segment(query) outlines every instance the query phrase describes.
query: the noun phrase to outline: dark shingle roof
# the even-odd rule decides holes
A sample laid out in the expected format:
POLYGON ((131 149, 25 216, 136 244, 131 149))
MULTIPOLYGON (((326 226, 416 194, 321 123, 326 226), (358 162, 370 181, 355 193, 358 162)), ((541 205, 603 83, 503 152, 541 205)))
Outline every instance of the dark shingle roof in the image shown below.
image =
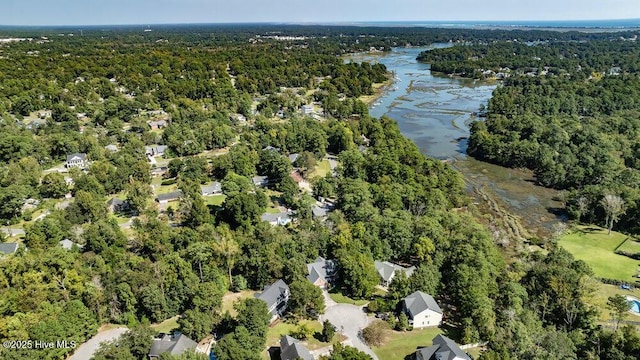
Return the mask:
POLYGON ((283 336, 280 341, 281 351, 280 359, 283 360, 313 360, 314 358, 307 348, 302 345, 299 341, 289 336, 283 336))
POLYGON ((454 341, 443 335, 437 335, 433 340, 433 346, 428 347, 417 350, 417 358, 420 360, 472 360, 454 341))
POLYGON ((168 352, 173 355, 178 355, 189 349, 194 349, 197 347, 197 343, 191 339, 184 335, 180 333, 175 333, 174 335, 164 334, 159 338, 153 339, 152 345, 148 355, 151 356, 158 356, 162 353, 168 352))
POLYGON ((308 274, 307 278, 311 283, 315 283, 317 280, 321 279, 325 281, 328 281, 327 273, 335 268, 335 261, 331 260, 326 260, 322 257, 318 257, 313 263, 307 264, 308 274))
POLYGON ((157 201, 161 201, 174 200, 178 199, 182 195, 182 191, 180 190, 179 190, 172 192, 163 194, 159 194, 156 198, 157 201))
POLYGON ((378 261, 374 261, 374 265, 380 277, 385 281, 391 281, 396 271, 404 271, 407 277, 410 277, 416 267, 403 268, 402 266, 385 261, 384 262, 378 261))
POLYGON ((74 159, 74 158, 78 158, 81 160, 86 160, 86 154, 84 153, 75 153, 67 156, 66 161, 68 162, 74 159))
POLYGON ((17 243, 0 243, 0 253, 5 254, 12 254, 16 252, 19 247, 19 244, 17 243))
POLYGON ((432 296, 420 291, 417 291, 407 296, 404 300, 405 306, 410 313, 411 317, 416 317, 414 316, 426 310, 431 310, 438 313, 442 314, 442 310, 432 296))
POLYGON ((267 304, 267 308, 270 308, 278 303, 280 296, 281 296, 289 292, 289 287, 282 279, 278 279, 274 284, 265 286, 264 291, 261 293, 255 295, 255 297, 263 301, 267 304))

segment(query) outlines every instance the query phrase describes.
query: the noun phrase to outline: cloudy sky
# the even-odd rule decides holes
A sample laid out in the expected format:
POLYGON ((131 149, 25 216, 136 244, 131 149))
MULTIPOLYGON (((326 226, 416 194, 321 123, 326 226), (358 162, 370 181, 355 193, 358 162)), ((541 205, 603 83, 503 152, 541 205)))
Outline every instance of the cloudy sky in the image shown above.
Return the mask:
POLYGON ((0 0, 0 25, 90 25, 125 24, 196 23, 239 22, 326 22, 377 21, 517 20, 575 20, 640 18, 640 0, 426 0, 0 0))

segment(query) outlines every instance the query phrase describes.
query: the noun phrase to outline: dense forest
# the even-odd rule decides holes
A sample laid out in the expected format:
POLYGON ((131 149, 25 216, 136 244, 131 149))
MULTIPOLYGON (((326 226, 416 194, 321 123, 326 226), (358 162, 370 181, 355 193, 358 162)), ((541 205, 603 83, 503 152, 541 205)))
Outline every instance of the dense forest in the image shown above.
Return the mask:
MULTIPOLYGON (((597 326, 597 310, 585 301, 592 270, 560 248, 506 260, 467 194, 462 177, 443 162, 425 157, 390 118, 370 118, 366 106, 356 97, 373 92, 372 84, 384 81, 388 75, 383 65, 345 63, 336 55, 361 49, 360 34, 369 32, 377 37, 371 46, 466 39, 491 40, 520 36, 525 41, 558 37, 583 40, 604 36, 580 33, 520 32, 363 28, 248 28, 241 31, 233 28, 207 29, 208 37, 193 29, 142 32, 112 30, 71 37, 40 33, 37 38, 0 45, 0 218, 4 223, 25 226, 17 254, 0 258, 0 340, 87 341, 103 323, 125 324, 132 330, 117 342, 101 347, 94 359, 146 359, 154 331, 148 326, 176 316, 180 331, 196 340, 217 334, 214 350, 218 360, 259 359, 266 346, 269 317, 264 303, 251 297, 236 304, 233 315, 221 306, 226 293, 260 289, 280 278, 290 285, 292 298, 287 319, 316 319, 325 307, 321 292, 306 280, 306 264, 320 256, 338 261, 338 292, 347 297, 370 300, 377 308, 393 311, 404 297, 417 290, 432 294, 446 311, 446 333, 461 343, 488 342, 482 359, 635 359, 640 353, 640 338, 631 326, 614 332, 597 326), (375 259, 417 267, 409 278, 398 276, 385 296, 376 295, 375 259), (290 175, 294 164, 303 174, 312 172, 328 153, 336 158, 337 168, 311 180, 311 193, 301 190, 290 175), (166 144, 167 170, 160 184, 154 183, 144 145, 166 144), (273 203, 294 210, 295 223, 274 227, 260 218, 273 203), (72 153, 83 151, 92 162, 85 171, 70 169, 67 176, 51 170, 72 153), (134 216, 129 224, 109 211, 107 200, 116 194, 126 199, 134 216), (152 198, 154 190, 170 187, 182 191, 178 202, 163 210, 152 198), (226 198, 219 204, 205 203, 199 185, 218 180, 226 198), (312 205, 320 198, 333 200, 335 207, 324 222, 312 216, 312 205), (43 217, 22 209, 29 198, 52 205, 43 217), (296 36, 327 36, 316 42, 283 41, 267 38, 275 33, 296 36), (323 108, 321 117, 304 116, 298 108, 307 102, 323 108), (167 127, 151 130, 147 123, 161 108, 167 127), (258 174, 270 178, 267 188, 256 187, 251 179, 258 174), (66 238, 76 243, 69 251, 57 245, 66 238), (301 154, 293 165, 285 155, 301 154), (247 41, 261 32, 263 41, 247 41), (340 35, 351 32, 349 45, 340 35), (117 152, 104 148, 115 143, 117 152)), ((637 90, 637 56, 615 56, 632 51, 622 42, 594 42, 593 49, 580 43, 572 52, 613 53, 617 63, 587 61, 578 64, 594 75, 580 78, 575 68, 564 69, 572 76, 547 78, 512 77, 496 91, 487 122, 474 124, 470 153, 498 163, 505 152, 512 166, 535 166, 540 159, 573 175, 571 184, 555 169, 537 170, 546 185, 575 189, 576 193, 622 189, 633 195, 637 183, 622 184, 623 173, 635 171, 633 149, 640 148, 632 121, 637 90), (559 98, 563 90, 575 97, 573 105, 552 107, 544 101, 559 98), (597 75, 613 66, 621 67, 620 76, 597 75), (563 132, 548 131, 547 119, 554 119, 563 132), (526 152, 529 147, 546 151, 546 157, 526 152), (603 177, 577 172, 579 161, 587 161, 579 166, 603 177), (543 139, 561 136, 563 142, 543 139)), ((0 349, 1 359, 64 359, 74 349, 0 349)), ((329 359, 368 359, 352 348, 337 346, 329 359)))

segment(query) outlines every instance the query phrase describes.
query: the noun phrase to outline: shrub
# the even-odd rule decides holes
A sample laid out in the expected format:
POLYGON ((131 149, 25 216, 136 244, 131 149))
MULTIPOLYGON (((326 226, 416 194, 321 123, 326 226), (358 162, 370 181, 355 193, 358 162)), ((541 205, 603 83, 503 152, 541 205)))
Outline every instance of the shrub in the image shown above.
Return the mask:
POLYGON ((377 320, 368 326, 362 331, 362 335, 364 340, 368 345, 373 346, 381 346, 385 344, 388 339, 390 329, 389 324, 383 321, 377 320))
POLYGON ((327 320, 326 319, 323 323, 322 336, 323 341, 326 342, 330 342, 334 336, 336 331, 336 327, 327 320))

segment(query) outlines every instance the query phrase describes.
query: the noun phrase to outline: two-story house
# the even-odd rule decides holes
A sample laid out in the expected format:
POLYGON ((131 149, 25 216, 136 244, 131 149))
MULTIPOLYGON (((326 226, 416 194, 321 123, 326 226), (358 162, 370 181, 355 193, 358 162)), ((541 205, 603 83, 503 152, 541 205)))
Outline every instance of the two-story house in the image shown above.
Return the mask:
POLYGON ((265 286, 263 292, 256 294, 255 297, 265 302, 269 312, 272 316, 271 321, 272 322, 284 314, 290 295, 290 290, 287 284, 282 279, 278 279, 274 284, 265 286))

